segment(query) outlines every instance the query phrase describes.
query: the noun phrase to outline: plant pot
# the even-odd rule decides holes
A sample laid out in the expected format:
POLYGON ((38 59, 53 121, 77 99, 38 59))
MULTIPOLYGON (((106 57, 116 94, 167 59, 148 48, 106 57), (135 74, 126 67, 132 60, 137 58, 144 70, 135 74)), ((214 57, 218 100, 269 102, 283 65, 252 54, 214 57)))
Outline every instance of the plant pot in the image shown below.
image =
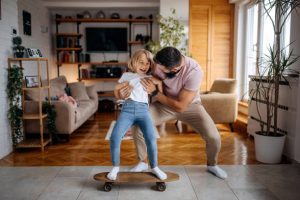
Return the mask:
POLYGON ((261 132, 257 132, 254 134, 255 146, 255 151, 256 159, 261 162, 265 163, 272 164, 280 163, 284 145, 285 141, 286 135, 282 134, 279 135, 281 136, 265 136, 260 133, 261 132))
POLYGON ((23 58, 24 54, 24 52, 16 52, 14 53, 16 58, 23 58))

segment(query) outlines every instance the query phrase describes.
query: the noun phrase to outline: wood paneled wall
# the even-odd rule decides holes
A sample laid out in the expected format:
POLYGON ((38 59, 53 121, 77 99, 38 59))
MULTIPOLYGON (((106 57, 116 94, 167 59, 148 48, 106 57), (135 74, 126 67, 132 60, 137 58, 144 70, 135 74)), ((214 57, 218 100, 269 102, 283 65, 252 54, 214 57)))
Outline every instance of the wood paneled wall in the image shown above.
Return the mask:
POLYGON ((204 75, 201 86, 201 91, 209 90, 213 82, 217 78, 225 78, 233 76, 233 37, 234 9, 234 5, 229 4, 227 0, 190 0, 189 33, 189 51, 192 55, 193 58, 197 60, 203 69, 204 75))

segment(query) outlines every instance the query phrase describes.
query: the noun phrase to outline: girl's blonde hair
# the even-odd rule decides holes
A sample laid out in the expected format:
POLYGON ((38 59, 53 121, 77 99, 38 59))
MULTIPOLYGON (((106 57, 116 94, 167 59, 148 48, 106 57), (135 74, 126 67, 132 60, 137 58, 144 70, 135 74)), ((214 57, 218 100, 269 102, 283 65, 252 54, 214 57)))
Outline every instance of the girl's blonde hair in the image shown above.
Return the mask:
POLYGON ((142 54, 145 54, 147 59, 150 63, 150 66, 148 71, 147 74, 151 73, 151 71, 153 68, 154 64, 153 60, 153 56, 152 53, 144 49, 140 49, 136 51, 129 60, 128 63, 128 69, 133 72, 135 72, 135 68, 134 67, 137 63, 139 59, 142 54))

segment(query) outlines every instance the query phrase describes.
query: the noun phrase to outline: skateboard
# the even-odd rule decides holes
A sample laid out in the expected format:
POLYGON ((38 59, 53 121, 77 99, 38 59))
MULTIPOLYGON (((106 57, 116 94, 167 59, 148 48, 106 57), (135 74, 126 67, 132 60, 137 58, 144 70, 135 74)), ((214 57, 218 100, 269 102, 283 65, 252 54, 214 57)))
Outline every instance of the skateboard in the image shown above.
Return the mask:
POLYGON ((179 180, 179 175, 175 173, 169 172, 165 172, 167 175, 167 179, 163 180, 158 179, 155 175, 150 172, 119 172, 116 180, 114 181, 107 178, 107 176, 108 172, 103 172, 94 175, 94 179, 98 181, 104 181, 103 190, 107 192, 111 191, 112 187, 114 183, 156 183, 156 189, 159 191, 165 191, 166 187, 165 181, 166 182, 170 182, 179 180))

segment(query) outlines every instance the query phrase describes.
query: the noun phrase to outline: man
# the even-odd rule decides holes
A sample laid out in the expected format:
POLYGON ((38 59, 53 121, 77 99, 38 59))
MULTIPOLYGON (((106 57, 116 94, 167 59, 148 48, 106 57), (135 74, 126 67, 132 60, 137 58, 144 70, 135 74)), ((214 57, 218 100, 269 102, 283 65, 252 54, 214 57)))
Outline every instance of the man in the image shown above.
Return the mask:
MULTIPOLYGON (((202 136, 206 143, 207 163, 207 170, 216 176, 222 179, 227 178, 227 173, 219 167, 217 165, 217 160, 221 145, 221 141, 219 133, 213 121, 204 108, 201 103, 200 96, 200 85, 203 75, 202 71, 198 63, 194 60, 188 57, 181 55, 180 51, 173 47, 165 47, 156 54, 154 58, 155 66, 153 72, 154 79, 146 79, 142 80, 142 84, 147 92, 155 99, 155 102, 150 105, 150 112, 154 125, 159 125, 167 121, 175 119, 182 121, 188 124, 198 133, 202 136)), ((136 131, 133 135, 137 150, 138 157, 140 161, 138 165, 134 167, 131 171, 136 172, 143 171, 148 169, 148 165, 146 162, 146 157, 147 155, 145 141, 140 131, 136 131)), ((128 97, 131 91, 131 87, 127 85, 119 90, 119 97, 124 98, 128 97)))

